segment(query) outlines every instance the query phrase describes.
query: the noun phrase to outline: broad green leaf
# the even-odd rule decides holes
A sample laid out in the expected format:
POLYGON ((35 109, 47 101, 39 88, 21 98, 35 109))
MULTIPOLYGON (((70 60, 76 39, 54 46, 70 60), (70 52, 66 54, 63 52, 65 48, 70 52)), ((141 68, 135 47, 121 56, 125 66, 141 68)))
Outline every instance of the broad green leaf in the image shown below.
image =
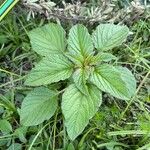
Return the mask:
POLYGON ((0 131, 4 133, 8 133, 12 132, 12 126, 11 125, 7 120, 3 119, 4 120, 0 120, 0 131))
POLYGON ((93 40, 95 47, 99 50, 103 51, 108 50, 120 45, 124 42, 127 37, 129 33, 129 31, 128 27, 124 26, 117 25, 111 24, 102 24, 100 25, 99 25, 93 33, 93 40))
POLYGON ((66 46, 65 33, 65 32, 61 26, 57 24, 50 23, 50 24, 45 25, 41 27, 36 28, 29 32, 29 36, 31 43, 32 49, 40 55, 45 56, 52 54, 58 54, 65 51, 66 46))
POLYGON ((115 56, 110 53, 98 53, 97 56, 97 61, 101 62, 99 61, 103 62, 101 61, 105 62, 109 62, 109 61, 117 59, 115 56))
POLYGON ((116 70, 117 68, 120 73, 123 81, 125 82, 126 86, 128 89, 129 96, 131 97, 135 94, 136 90, 136 82, 135 78, 131 72, 131 71, 124 67, 119 67, 121 66, 117 67, 116 66, 116 70))
POLYGON ((122 78, 121 75, 118 70, 114 67, 110 65, 104 64, 103 65, 96 67, 94 71, 90 77, 90 81, 94 84, 100 89, 105 92, 107 92, 112 95, 118 98, 126 100, 130 99, 131 96, 130 95, 128 91, 128 88, 122 78))
POLYGON ((30 126, 37 125, 41 123, 46 120, 50 119, 53 115, 55 112, 57 108, 57 93, 44 87, 39 87, 37 88, 36 88, 27 95, 23 101, 20 112, 20 118, 21 124, 23 124, 25 126, 30 126))
POLYGON ((93 47, 92 40, 89 33, 88 32, 87 28, 84 26, 80 24, 73 26, 70 30, 69 34, 68 45, 68 49, 70 53, 76 56, 80 56, 80 55, 84 57, 84 58, 93 52, 93 47))
POLYGON ((44 85, 60 81, 60 80, 64 80, 70 77, 73 71, 72 64, 67 58, 60 54, 60 55, 55 54, 53 55, 48 56, 44 58, 43 59, 43 60, 36 65, 35 68, 33 68, 29 74, 27 79, 25 83, 27 85, 35 86, 44 85))
POLYGON ((101 52, 99 53, 92 58, 92 64, 101 64, 103 62, 108 62, 112 60, 116 60, 117 58, 113 55, 110 53, 105 53, 101 52))
POLYGON ((84 129, 88 123, 90 118, 92 118, 95 114, 101 104, 102 100, 102 96, 100 91, 95 86, 91 85, 88 86, 88 94, 87 96, 80 92, 77 87, 73 84, 67 88, 62 97, 62 111, 65 118, 65 126, 66 124, 68 134, 72 141, 73 140, 84 130, 84 129))

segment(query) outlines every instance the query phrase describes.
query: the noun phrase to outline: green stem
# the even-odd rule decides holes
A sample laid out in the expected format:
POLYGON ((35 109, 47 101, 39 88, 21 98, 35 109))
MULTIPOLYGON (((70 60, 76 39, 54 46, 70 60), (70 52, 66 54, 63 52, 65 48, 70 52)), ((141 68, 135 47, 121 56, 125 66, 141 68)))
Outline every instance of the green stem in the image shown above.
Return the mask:
POLYGON ((58 111, 57 109, 54 121, 53 136, 53 146, 52 150, 55 150, 55 139, 56 133, 56 129, 57 117, 58 111))
POLYGON ((42 132, 45 128, 46 127, 48 126, 50 122, 49 122, 44 126, 43 126, 34 138, 31 144, 30 145, 28 150, 31 150, 34 144, 38 137, 42 132))
MULTIPOLYGON (((15 80, 12 81, 15 82, 16 82, 21 80, 25 78, 27 76, 23 76, 15 80)), ((4 84, 0 85, 0 88, 8 85, 12 83, 10 80, 9 82, 8 82, 4 84)))
POLYGON ((121 135, 119 136, 128 135, 150 135, 149 132, 150 131, 136 130, 125 130, 121 131, 115 131, 106 133, 109 135, 107 136, 116 136, 121 135))
POLYGON ((4 72, 11 75, 15 76, 20 77, 20 75, 10 72, 1 68, 0 67, 0 71, 3 72, 4 72))

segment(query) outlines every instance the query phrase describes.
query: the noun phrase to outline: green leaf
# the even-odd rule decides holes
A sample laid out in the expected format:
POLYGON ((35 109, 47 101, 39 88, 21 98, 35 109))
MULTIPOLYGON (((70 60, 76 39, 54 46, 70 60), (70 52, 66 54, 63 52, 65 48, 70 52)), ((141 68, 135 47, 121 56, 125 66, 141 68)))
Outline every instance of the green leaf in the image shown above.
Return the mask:
POLYGON ((92 40, 89 33, 88 32, 87 28, 84 26, 80 24, 74 26, 70 29, 68 43, 68 48, 69 52, 75 56, 83 56, 85 59, 85 57, 93 52, 93 47, 92 40))
POLYGON ((7 109, 13 112, 16 112, 16 109, 14 104, 7 98, 1 94, 0 95, 0 100, 1 106, 3 106, 7 109))
POLYGON ((111 49, 122 44, 123 42, 127 37, 129 33, 129 31, 128 27, 124 26, 117 25, 111 24, 102 24, 100 25, 99 25, 93 33, 93 40, 95 47, 99 50, 103 51, 111 49))
POLYGON ((75 150, 75 148, 73 144, 74 143, 69 143, 67 147, 67 150, 75 150))
POLYGON ((14 132, 13 134, 17 137, 18 137, 21 142, 26 143, 27 141, 27 139, 25 138, 28 127, 24 126, 17 128, 14 132))
POLYGON ((8 133, 12 132, 12 126, 11 125, 7 120, 3 119, 4 120, 0 120, 0 131, 2 131, 4 133, 8 133))
POLYGON ((35 29, 29 32, 29 36, 31 43, 32 49, 40 55, 45 56, 52 54, 58 54, 65 51, 66 46, 65 33, 65 32, 61 26, 57 24, 50 23, 50 24, 45 25, 41 27, 35 29))
POLYGON ((88 70, 87 70, 80 68, 78 69, 74 72, 73 77, 74 82, 77 87, 83 94, 87 94, 88 88, 87 90, 86 80, 88 79, 89 75, 89 74, 88 70))
POLYGON ((113 55, 110 53, 103 53, 101 52, 99 53, 92 58, 92 64, 99 64, 103 62, 108 62, 112 60, 116 60, 117 58, 113 55))
POLYGON ((121 66, 115 68, 118 69, 119 73, 120 72, 122 80, 125 82, 126 86, 128 89, 129 96, 131 97, 135 94, 136 90, 136 82, 135 78, 131 72, 131 71, 124 67, 119 67, 121 66))
POLYGON ((22 150, 22 145, 18 143, 12 143, 8 149, 6 150, 22 150))
POLYGON ((76 67, 82 67, 83 66, 82 61, 83 61, 83 57, 79 55, 80 56, 69 54, 71 53, 65 53, 65 56, 74 64, 75 64, 76 67))
POLYGON ((101 104, 102 100, 102 96, 100 91, 95 86, 91 85, 88 86, 88 96, 85 95, 79 91, 77 87, 73 84, 67 88, 62 97, 62 111, 65 118, 65 126, 66 124, 68 134, 72 141, 73 140, 84 130, 84 129, 87 125, 89 121, 95 114, 101 104))
POLYGON ((22 104, 20 112, 20 116, 21 124, 23 124, 25 126, 30 126, 37 125, 41 123, 46 120, 50 119, 54 114, 57 108, 57 93, 44 87, 39 87, 37 88, 36 88, 27 95, 24 100, 22 104))
POLYGON ((48 56, 44 58, 43 59, 43 60, 36 65, 35 68, 33 68, 29 74, 27 79, 25 83, 27 85, 35 86, 44 85, 60 81, 60 80, 64 80, 70 77, 72 73, 73 69, 72 64, 67 58, 62 55, 59 55, 56 54, 48 56))
POLYGON ((110 65, 105 64, 100 66, 99 66, 95 68, 95 70, 90 77, 90 81, 94 84, 100 89, 105 92, 107 92, 112 95, 118 98, 126 100, 130 99, 130 95, 128 91, 128 89, 119 72, 116 68, 110 65))
POLYGON ((92 67, 88 67, 88 66, 84 68, 80 68, 76 69, 76 70, 73 74, 73 78, 74 82, 77 87, 83 94, 87 95, 88 91, 87 84, 87 79, 89 78, 90 74, 91 72, 92 74, 93 68, 92 67))
POLYGON ((108 62, 112 60, 118 59, 116 57, 110 53, 99 53, 98 55, 97 53, 99 60, 99 61, 108 62))

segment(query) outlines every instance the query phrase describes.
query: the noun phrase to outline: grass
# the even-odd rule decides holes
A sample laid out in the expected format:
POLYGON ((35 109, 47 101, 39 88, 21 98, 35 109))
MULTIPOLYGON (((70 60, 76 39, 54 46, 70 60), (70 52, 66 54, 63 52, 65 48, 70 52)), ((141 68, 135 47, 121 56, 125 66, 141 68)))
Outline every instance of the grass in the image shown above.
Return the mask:
MULTIPOLYGON (((150 148, 150 126, 149 128, 150 120, 150 45, 149 41, 150 37, 150 19, 144 19, 134 23, 129 27, 132 32, 128 39, 128 42, 112 51, 114 55, 120 59, 114 64, 120 64, 129 68, 133 73, 137 81, 137 90, 133 98, 128 102, 118 100, 106 94, 103 94, 104 100, 102 105, 99 110, 84 131, 75 141, 71 142, 67 136, 62 115, 60 109, 58 109, 54 117, 37 126, 27 128, 20 125, 19 118, 19 109, 23 99, 31 89, 23 84, 27 74, 34 64, 39 58, 31 49, 31 48, 27 34, 29 30, 38 26, 45 24, 48 21, 36 19, 32 19, 28 23, 24 14, 14 12, 6 17, 0 24, 0 116, 0 120, 7 120, 4 125, 4 128, 0 123, 0 149, 18 150, 22 149, 35 150, 53 150, 57 149, 68 150, 91 150, 103 149, 114 150, 144 150, 150 148)), ((71 25, 64 24, 65 29, 69 29, 71 25)), ((93 25, 88 28, 92 29, 93 25)))

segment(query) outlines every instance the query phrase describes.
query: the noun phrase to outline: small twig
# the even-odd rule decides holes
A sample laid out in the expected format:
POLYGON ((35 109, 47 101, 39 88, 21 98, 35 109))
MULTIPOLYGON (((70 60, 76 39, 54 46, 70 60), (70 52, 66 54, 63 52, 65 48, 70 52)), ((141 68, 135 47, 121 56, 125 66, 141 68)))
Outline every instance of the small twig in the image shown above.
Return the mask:
POLYGON ((0 72, 4 72, 11 75, 15 76, 20 77, 20 75, 10 72, 1 68, 0 67, 0 72))
MULTIPOLYGON (((1 85, 0 84, 0 88, 1 88, 8 85, 12 83, 11 81, 8 82, 1 85)), ((22 77, 15 80, 12 81, 15 82, 25 79, 24 78, 27 76, 22 76, 22 77)))

